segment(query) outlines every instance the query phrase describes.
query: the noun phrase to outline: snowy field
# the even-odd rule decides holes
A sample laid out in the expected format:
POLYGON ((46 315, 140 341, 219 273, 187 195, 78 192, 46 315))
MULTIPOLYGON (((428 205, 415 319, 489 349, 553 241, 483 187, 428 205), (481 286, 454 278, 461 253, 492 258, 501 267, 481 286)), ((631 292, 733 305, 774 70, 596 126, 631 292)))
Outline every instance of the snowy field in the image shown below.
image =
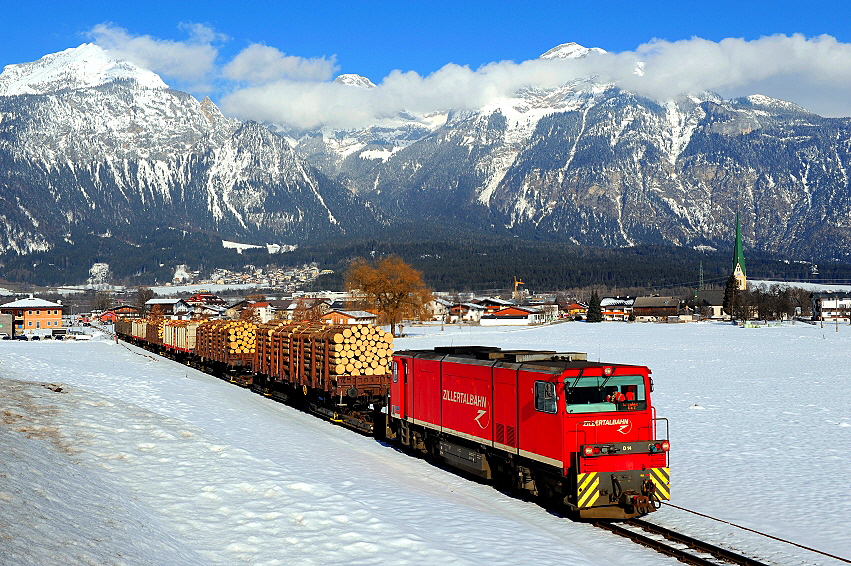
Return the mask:
MULTIPOLYGON (((631 565, 680 564, 586 524, 575 523, 351 432, 180 365, 103 338, 85 342, 0 342, 0 394, 3 398, 0 445, 0 564, 356 564, 490 564, 631 565)), ((851 462, 851 408, 846 398, 851 385, 851 326, 821 327, 804 324, 752 329, 712 323, 669 325, 610 323, 568 323, 539 328, 405 327, 409 337, 396 340, 398 349, 471 344, 587 352, 590 360, 648 365, 653 372, 658 415, 670 419, 672 503, 832 554, 851 559, 850 505, 843 484, 851 462)), ((756 556, 773 564, 842 564, 836 560, 665 506, 651 520, 756 556)))

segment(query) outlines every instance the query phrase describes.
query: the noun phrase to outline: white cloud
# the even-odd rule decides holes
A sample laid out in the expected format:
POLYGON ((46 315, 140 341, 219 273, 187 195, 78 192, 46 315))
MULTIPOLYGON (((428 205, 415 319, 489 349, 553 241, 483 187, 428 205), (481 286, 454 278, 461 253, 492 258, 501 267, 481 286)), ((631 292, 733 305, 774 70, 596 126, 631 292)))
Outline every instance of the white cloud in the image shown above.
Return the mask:
POLYGON ((717 42, 696 38, 678 41, 652 40, 633 51, 618 53, 590 53, 582 59, 536 59, 517 63, 510 61, 493 62, 476 69, 450 63, 426 77, 414 72, 393 71, 371 90, 329 82, 337 70, 336 56, 308 58, 285 54, 276 47, 251 43, 222 68, 217 68, 218 44, 229 39, 203 24, 180 24, 190 37, 185 41, 163 40, 146 35, 134 36, 118 26, 106 23, 95 26, 90 33, 98 44, 116 57, 123 58, 168 77, 195 84, 193 91, 203 90, 202 83, 215 79, 231 92, 220 99, 223 110, 233 116, 304 128, 326 125, 352 127, 367 125, 405 111, 427 113, 444 110, 478 108, 498 98, 509 97, 524 87, 551 88, 589 77, 662 101, 684 93, 714 91, 725 97, 762 94, 794 102, 824 116, 851 116, 851 45, 829 36, 776 35, 752 40, 730 38, 717 42), (643 73, 634 72, 641 62, 643 73))
POLYGON ((309 59, 286 54, 273 47, 257 44, 252 44, 244 49, 230 62, 222 68, 222 73, 225 78, 238 81, 243 81, 253 84, 264 84, 284 79, 296 80, 323 81, 330 79, 337 68, 334 56, 309 59))
POLYGON ((162 75, 185 81, 202 81, 213 71, 218 50, 212 42, 225 40, 226 36, 217 33, 209 27, 202 24, 181 24, 180 28, 189 32, 190 38, 186 42, 158 39, 148 35, 134 36, 122 28, 108 23, 95 25, 89 33, 97 44, 114 57, 127 60, 162 75))
POLYGON ((808 108, 808 100, 817 104, 809 110, 834 115, 834 111, 823 107, 824 91, 830 91, 844 99, 844 104, 834 106, 845 115, 851 115, 851 44, 841 43, 831 36, 821 36, 809 39, 797 34, 792 36, 776 35, 749 41, 733 38, 713 42, 697 38, 675 42, 653 41, 641 46, 633 53, 624 55, 645 61, 645 76, 625 75, 618 77, 618 84, 624 88, 657 98, 668 98, 684 92, 711 90, 726 96, 738 96, 757 93, 786 99, 808 108))
MULTIPOLYGON (((418 112, 479 107, 497 98, 510 96, 525 87, 549 88, 590 76, 652 98, 665 100, 687 92, 715 91, 725 97, 762 94, 792 101, 812 111, 829 116, 851 116, 851 44, 841 43, 829 36, 814 37, 776 35, 749 41, 733 38, 715 42, 697 38, 673 42, 654 40, 631 52, 615 53, 592 53, 582 59, 531 60, 520 63, 507 61, 491 63, 476 69, 450 64, 425 77, 413 72, 392 71, 376 88, 367 90, 333 83, 287 80, 294 78, 305 78, 282 63, 287 57, 272 48, 266 48, 275 68, 252 76, 248 66, 228 64, 233 76, 252 82, 252 86, 238 89, 222 99, 222 109, 236 116, 307 128, 324 124, 344 127, 364 125, 404 110, 418 112), (638 62, 643 62, 643 74, 634 73, 638 62)), ((296 58, 291 64, 297 70, 302 59, 296 58)))

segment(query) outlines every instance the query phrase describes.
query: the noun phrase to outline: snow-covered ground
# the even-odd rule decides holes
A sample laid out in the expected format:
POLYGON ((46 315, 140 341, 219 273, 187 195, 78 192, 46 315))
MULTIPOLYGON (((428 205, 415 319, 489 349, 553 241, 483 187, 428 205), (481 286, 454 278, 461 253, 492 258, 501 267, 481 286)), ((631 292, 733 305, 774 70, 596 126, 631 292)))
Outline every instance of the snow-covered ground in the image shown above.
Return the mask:
MULTIPOLYGON (((439 563, 678 564, 649 550, 586 525, 560 518, 529 502, 510 497, 367 438, 177 364, 102 337, 88 342, 0 342, 0 564, 146 564, 439 563)), ((712 323, 684 324, 568 323, 538 328, 406 327, 408 337, 396 340, 398 349, 473 344, 588 352, 589 359, 647 365, 653 370, 658 414, 671 420, 672 503, 837 555, 851 558, 851 531, 844 479, 851 463, 851 409, 846 398, 851 382, 848 366, 851 326, 824 327, 802 324, 754 329, 712 323)), ((779 564, 840 564, 835 560, 666 506, 650 519, 755 555, 764 561, 779 564)))

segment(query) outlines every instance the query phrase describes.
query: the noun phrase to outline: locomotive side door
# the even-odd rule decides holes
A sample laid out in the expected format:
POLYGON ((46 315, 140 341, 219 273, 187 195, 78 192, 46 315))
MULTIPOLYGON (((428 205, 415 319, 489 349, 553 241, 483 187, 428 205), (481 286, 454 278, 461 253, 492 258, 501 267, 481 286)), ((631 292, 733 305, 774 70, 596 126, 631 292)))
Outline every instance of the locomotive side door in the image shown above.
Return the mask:
POLYGON ((493 369, 494 444, 495 447, 516 454, 518 450, 518 414, 517 391, 517 364, 499 363, 493 369))
POLYGON ((403 418, 407 415, 406 410, 406 394, 407 372, 409 363, 411 359, 396 356, 393 361, 391 382, 390 387, 390 404, 389 411, 392 418, 403 418))
POLYGON ((563 468, 562 456, 563 450, 563 411, 559 408, 558 375, 546 372, 528 371, 521 369, 518 373, 518 390, 520 455, 530 458, 561 469, 563 468))

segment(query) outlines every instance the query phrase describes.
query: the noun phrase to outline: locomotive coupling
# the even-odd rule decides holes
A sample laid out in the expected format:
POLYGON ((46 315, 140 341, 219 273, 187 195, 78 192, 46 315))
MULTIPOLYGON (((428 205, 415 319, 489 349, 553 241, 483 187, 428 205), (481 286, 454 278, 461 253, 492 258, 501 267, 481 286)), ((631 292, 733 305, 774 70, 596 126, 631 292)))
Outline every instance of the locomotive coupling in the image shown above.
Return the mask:
POLYGON ((642 514, 650 513, 656 510, 656 508, 652 500, 648 496, 642 495, 633 495, 628 497, 631 499, 629 504, 633 509, 635 513, 642 514))

